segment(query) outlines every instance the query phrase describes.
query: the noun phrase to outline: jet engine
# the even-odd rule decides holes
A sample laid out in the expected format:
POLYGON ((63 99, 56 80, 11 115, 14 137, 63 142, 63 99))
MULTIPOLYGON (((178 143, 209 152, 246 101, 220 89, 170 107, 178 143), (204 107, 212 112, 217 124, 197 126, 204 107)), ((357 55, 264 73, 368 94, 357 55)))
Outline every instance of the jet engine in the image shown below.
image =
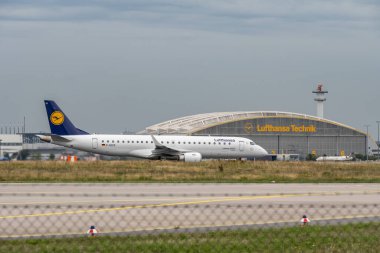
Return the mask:
POLYGON ((189 152, 187 153, 182 154, 179 156, 179 160, 181 161, 190 162, 200 162, 202 159, 202 155, 200 153, 196 152, 189 152))

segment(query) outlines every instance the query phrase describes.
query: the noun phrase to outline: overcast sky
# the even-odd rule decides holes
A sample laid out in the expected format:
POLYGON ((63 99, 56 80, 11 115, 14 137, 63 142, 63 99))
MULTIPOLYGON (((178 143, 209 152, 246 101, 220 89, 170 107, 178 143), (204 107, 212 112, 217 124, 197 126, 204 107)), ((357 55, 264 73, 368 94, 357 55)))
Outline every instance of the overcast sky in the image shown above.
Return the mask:
POLYGON ((178 117, 206 112, 271 110, 286 111, 316 115, 316 106, 311 92, 318 83, 323 83, 329 92, 325 106, 325 117, 363 130, 365 124, 371 124, 370 130, 377 139, 376 120, 380 120, 380 0, 321 0, 315 1, 293 0, 148 0, 120 0, 102 1, 68 0, 57 1, 47 0, 0 0, 0 125, 19 122, 26 116, 28 131, 49 131, 43 99, 54 99, 77 126, 89 132, 106 133, 120 133, 126 130, 137 131, 153 124, 178 117))

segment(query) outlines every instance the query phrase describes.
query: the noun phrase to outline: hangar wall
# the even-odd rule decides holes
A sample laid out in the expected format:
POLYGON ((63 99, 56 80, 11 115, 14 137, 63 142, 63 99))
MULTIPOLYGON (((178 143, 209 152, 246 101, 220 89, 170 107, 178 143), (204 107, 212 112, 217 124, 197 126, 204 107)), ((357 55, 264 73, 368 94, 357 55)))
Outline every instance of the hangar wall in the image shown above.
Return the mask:
POLYGON ((340 125, 334 124, 324 120, 316 120, 301 118, 271 117, 264 117, 245 120, 240 120, 223 124, 212 126, 192 133, 192 135, 213 135, 236 136, 246 137, 251 139, 264 148, 270 153, 275 154, 300 154, 301 158, 305 158, 309 154, 316 154, 317 156, 326 155, 348 155, 352 153, 366 154, 366 135, 354 129, 340 125))
POLYGON ((139 132, 141 134, 213 135, 216 136, 237 136, 249 138, 264 148, 270 153, 275 154, 299 154, 302 160, 309 154, 314 154, 318 156, 329 155, 349 155, 352 153, 365 155, 372 152, 377 146, 374 141, 363 132, 346 125, 326 119, 313 116, 288 112, 266 111, 243 111, 239 112, 223 112, 209 113, 187 116, 167 121, 150 126, 139 132))

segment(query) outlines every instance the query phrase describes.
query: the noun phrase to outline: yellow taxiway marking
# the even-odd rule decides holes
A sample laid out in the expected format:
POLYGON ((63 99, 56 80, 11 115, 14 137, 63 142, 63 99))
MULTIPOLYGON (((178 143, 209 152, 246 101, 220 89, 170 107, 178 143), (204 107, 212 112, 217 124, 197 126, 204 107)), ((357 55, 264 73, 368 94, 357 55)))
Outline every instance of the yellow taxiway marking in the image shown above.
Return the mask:
MULTIPOLYGON (((14 192, 0 191, 0 194, 17 195, 31 195, 35 194, 42 195, 72 195, 76 196, 79 195, 83 195, 87 193, 80 194, 82 193, 74 192, 48 192, 50 191, 42 192, 14 192)), ((105 194, 107 194, 106 192, 105 194)), ((112 194, 111 192, 110 194, 112 194)))
POLYGON ((205 204, 223 202, 233 201, 250 200, 260 199, 281 198, 302 196, 306 196, 303 194, 289 194, 287 195, 278 195, 258 196, 228 197, 230 198, 213 199, 193 201, 177 202, 171 203, 151 204, 131 206, 104 208, 93 209, 72 211, 58 212, 45 213, 35 214, 15 215, 7 216, 0 216, 0 219, 27 218, 30 217, 37 217, 56 216, 76 214, 91 213, 102 212, 119 211, 132 209, 136 209, 158 207, 164 207, 190 205, 205 204))
MULTIPOLYGON (((115 195, 119 197, 137 197, 146 195, 148 194, 120 194, 106 193, 108 192, 98 194, 71 192, 63 192, 65 191, 57 192, 48 192, 50 191, 42 192, 14 192, 0 191, 0 196, 1 198, 1 194, 12 195, 29 195, 27 196, 34 195, 40 195, 43 197, 47 197, 43 195, 46 195, 54 197, 60 197, 65 196, 70 197, 74 196, 75 197, 81 196, 96 197, 101 196, 108 197, 112 197, 112 195, 115 195)), ((319 195, 328 194, 338 195, 349 194, 369 194, 380 193, 380 190, 365 190, 367 191, 359 190, 353 191, 338 191, 334 192, 328 191, 329 192, 323 191, 318 191, 313 193, 316 194, 321 194, 319 195)), ((288 194, 314 194, 312 193, 307 193, 303 192, 305 193, 287 193, 288 194)), ((186 193, 183 193, 178 195, 182 195, 186 196, 186 193)), ((272 194, 280 195, 281 193, 274 193, 272 194)), ((167 195, 165 193, 161 195, 167 195)), ((206 197, 208 196, 203 196, 206 197)))
MULTIPOLYGON (((186 229, 209 228, 216 228, 236 226, 243 226, 264 225, 268 225, 286 223, 292 222, 296 223, 300 223, 299 220, 277 220, 279 221, 255 222, 240 223, 228 224, 214 224, 196 225, 178 226, 156 227, 149 227, 136 229, 114 230, 102 230, 101 234, 108 235, 106 234, 117 233, 143 232, 161 231, 166 230, 186 229)), ((34 234, 7 235, 0 235, 0 238, 22 238, 31 237, 29 238, 38 237, 61 236, 88 236, 82 231, 78 231, 80 232, 58 233, 34 234)), ((358 215, 354 216, 350 215, 348 216, 327 217, 321 218, 315 218, 310 222, 317 221, 322 221, 337 220, 346 219, 365 218, 369 218, 380 217, 380 215, 358 215)), ((339 225, 338 223, 334 225, 339 225)))
MULTIPOLYGON (((160 198, 158 197, 154 199, 128 199, 122 200, 124 199, 112 200, 106 200, 108 199, 103 200, 95 199, 97 200, 79 201, 54 201, 48 202, 50 201, 40 202, 8 202, 0 203, 0 207, 2 205, 33 205, 54 204, 78 204, 84 203, 82 204, 89 203, 94 203, 115 202, 147 202, 168 201, 177 201, 185 199, 187 197, 181 198, 160 198)), ((209 197, 199 197, 195 198, 190 196, 189 200, 195 200, 203 198, 207 199, 209 197)), ((226 198, 224 197, 218 197, 221 198, 226 198)))

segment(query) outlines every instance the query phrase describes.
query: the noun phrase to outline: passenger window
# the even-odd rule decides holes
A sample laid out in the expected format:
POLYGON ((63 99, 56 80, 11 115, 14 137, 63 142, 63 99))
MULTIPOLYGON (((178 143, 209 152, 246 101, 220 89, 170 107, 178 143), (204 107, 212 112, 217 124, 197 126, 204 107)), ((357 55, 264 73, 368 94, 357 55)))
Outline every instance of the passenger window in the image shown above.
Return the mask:
POLYGON ((136 143, 139 143, 139 141, 136 141, 136 143))
POLYGON ((134 141, 131 142, 134 143, 134 141))
POLYGON ((196 142, 193 142, 193 144, 196 144, 196 142))
POLYGON ((223 143, 223 145, 226 145, 226 143, 223 143))
POLYGON ((119 140, 117 140, 117 143, 119 143, 119 140))
POLYGON ((122 142, 123 143, 125 143, 124 139, 122 142))
POLYGON ((179 144, 181 144, 179 140, 178 143, 179 144))
POLYGON ((211 142, 210 142, 207 144, 211 145, 211 142))
POLYGON ((191 142, 188 142, 188 144, 191 144, 191 142))
POLYGON ((198 144, 201 144, 201 142, 198 142, 198 144))
POLYGON ((153 143, 153 141, 150 142, 153 143))
POLYGON ((215 142, 212 144, 216 145, 216 142, 215 142))
POLYGON ((148 141, 145 142, 148 143, 148 141))
POLYGON ((255 143, 254 142, 250 142, 250 145, 255 145, 255 143))
POLYGON ((230 145, 231 145, 231 143, 227 143, 230 145))
POLYGON ((130 143, 129 139, 127 142, 130 143))
POLYGON ((102 143, 104 143, 104 140, 102 140, 102 143))
POLYGON ((114 140, 112 140, 112 143, 114 143, 114 140))

